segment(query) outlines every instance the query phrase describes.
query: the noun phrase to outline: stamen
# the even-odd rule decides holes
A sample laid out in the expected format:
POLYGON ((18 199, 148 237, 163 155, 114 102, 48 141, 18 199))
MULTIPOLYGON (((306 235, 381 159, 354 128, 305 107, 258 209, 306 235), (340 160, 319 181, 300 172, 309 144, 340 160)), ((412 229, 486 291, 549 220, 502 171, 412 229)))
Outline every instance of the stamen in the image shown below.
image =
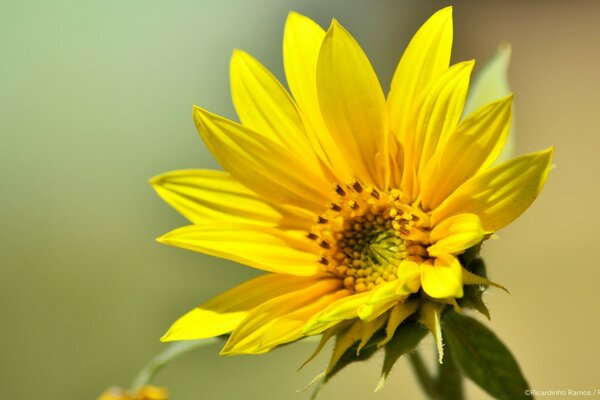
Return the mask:
POLYGON ((317 239, 317 244, 321 247, 325 249, 330 249, 331 246, 330 245, 328 242, 321 239, 319 239, 318 241, 317 239))
POLYGON ((319 236, 311 232, 310 232, 306 234, 306 237, 311 240, 316 240, 318 237, 319 236))
POLYGON ((335 184, 334 189, 339 198, 327 204, 327 210, 322 214, 314 217, 315 226, 305 236, 321 247, 321 257, 319 261, 322 271, 337 277, 342 281, 345 288, 355 293, 367 291, 385 283, 396 280, 401 273, 399 270, 402 260, 408 259, 421 263, 431 259, 427 251, 430 232, 429 215, 413 204, 407 204, 400 190, 394 189, 383 191, 372 185, 363 186, 357 179, 348 185, 335 184))
POLYGON ((329 206, 330 209, 334 211, 339 212, 342 210, 341 206, 335 203, 330 203, 329 206))
POLYGON ((316 216, 314 219, 315 223, 322 224, 324 224, 328 222, 329 221, 325 218, 321 216, 316 216))
POLYGON ((361 193, 363 189, 360 183, 359 183, 356 179, 352 185, 352 186, 356 192, 361 193))
POLYGON ((427 256, 428 255, 427 251, 423 246, 419 245, 412 245, 406 248, 409 255, 417 255, 423 257, 427 256))
POLYGON ((410 230, 409 230, 402 226, 400 226, 398 230, 401 233, 405 235, 406 235, 410 234, 410 230))

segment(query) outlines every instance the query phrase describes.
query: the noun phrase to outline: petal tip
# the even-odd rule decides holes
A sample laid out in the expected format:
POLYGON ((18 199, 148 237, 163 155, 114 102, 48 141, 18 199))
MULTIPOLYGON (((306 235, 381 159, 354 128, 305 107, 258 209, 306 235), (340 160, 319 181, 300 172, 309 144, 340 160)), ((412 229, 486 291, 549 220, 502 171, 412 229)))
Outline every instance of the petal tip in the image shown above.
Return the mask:
POLYGON ((161 236, 157 238, 155 238, 155 241, 162 244, 169 244, 168 235, 169 235, 168 233, 166 234, 161 236))
POLYGON ((435 16, 446 19, 452 19, 453 17, 453 7, 454 6, 450 5, 439 10, 438 12, 434 13, 432 17, 435 16))
POLYGON ((164 174, 159 174, 161 175, 158 175, 151 177, 148 181, 149 184, 154 187, 159 186, 163 183, 164 179, 164 174))
POLYGON ((430 17, 429 20, 438 19, 438 18, 442 21, 446 22, 450 20, 449 22, 452 22, 453 14, 453 6, 450 5, 439 10, 430 17))
POLYGON ((164 343, 174 341, 173 337, 172 339, 170 333, 171 332, 166 332, 160 339, 159 338, 160 342, 164 343))
POLYGON ((199 118, 202 118, 204 114, 205 112, 206 114, 206 110, 196 105, 193 105, 192 110, 193 117, 195 121, 199 118))
POLYGON ((336 18, 332 18, 330 25, 327 31, 327 35, 336 35, 342 32, 347 33, 345 29, 341 24, 336 18))
POLYGON ((302 18, 306 18, 305 16, 296 11, 292 10, 288 12, 287 19, 288 22, 293 20, 297 20, 302 18))

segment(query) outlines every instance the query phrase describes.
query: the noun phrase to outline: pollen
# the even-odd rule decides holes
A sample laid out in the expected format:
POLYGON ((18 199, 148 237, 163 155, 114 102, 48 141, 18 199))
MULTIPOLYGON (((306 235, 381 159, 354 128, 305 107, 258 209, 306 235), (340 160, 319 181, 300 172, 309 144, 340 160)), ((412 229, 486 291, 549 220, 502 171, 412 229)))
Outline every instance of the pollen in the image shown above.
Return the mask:
POLYGON ((338 198, 328 206, 326 212, 321 215, 315 216, 313 229, 305 236, 320 247, 321 255, 319 260, 322 270, 340 278, 346 288, 358 293, 370 290, 381 284, 397 279, 400 262, 405 259, 420 261, 426 260, 429 234, 428 216, 416 206, 407 204, 399 190, 383 191, 371 186, 363 186, 358 180, 346 185, 335 185, 333 190, 338 198))

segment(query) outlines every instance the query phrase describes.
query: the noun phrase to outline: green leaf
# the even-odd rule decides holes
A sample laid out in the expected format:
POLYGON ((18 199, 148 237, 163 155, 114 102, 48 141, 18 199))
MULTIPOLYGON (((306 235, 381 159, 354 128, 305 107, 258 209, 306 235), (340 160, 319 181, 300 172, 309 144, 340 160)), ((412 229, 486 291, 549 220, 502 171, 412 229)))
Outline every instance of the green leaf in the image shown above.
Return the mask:
POLYGON ((423 361, 418 350, 416 349, 408 354, 410 363, 416 376, 418 381, 425 392, 429 398, 434 399, 436 398, 437 394, 435 381, 427 367, 423 361))
POLYGON ((437 396, 436 398, 440 400, 464 400, 463 383, 463 377, 452 355, 452 350, 451 346, 446 345, 444 363, 439 365, 438 375, 435 381, 435 385, 437 396))
POLYGON ((385 346, 385 357, 380 380, 376 388, 376 391, 380 390, 383 386, 387 377, 395 364, 400 357, 414 349, 428 332, 423 326, 415 322, 405 322, 398 327, 393 337, 385 346))
POLYGON ((453 311, 449 311, 445 315, 443 322, 443 335, 456 363, 464 374, 495 398, 502 400, 532 399, 525 394, 528 388, 528 384, 522 374, 517 362, 508 349, 493 332, 475 319, 459 314, 453 311))

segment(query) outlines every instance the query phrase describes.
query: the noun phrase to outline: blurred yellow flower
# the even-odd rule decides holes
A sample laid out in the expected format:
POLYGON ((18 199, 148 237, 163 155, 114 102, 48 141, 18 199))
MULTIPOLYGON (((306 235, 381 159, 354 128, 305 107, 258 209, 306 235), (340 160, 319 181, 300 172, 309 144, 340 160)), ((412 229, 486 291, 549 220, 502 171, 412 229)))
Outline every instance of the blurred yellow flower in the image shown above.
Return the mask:
POLYGON ((309 335, 337 336, 332 365, 352 346, 359 342, 358 351, 378 332, 385 332, 379 346, 390 340, 402 322, 414 314, 433 331, 440 346, 439 313, 444 304, 456 304, 466 284, 490 283, 461 267, 458 256, 513 221, 530 206, 544 185, 551 161, 553 149, 531 153, 492 167, 504 144, 510 129, 512 94, 488 104, 461 119, 474 61, 449 65, 453 33, 451 8, 446 8, 433 15, 415 35, 398 64, 387 98, 366 55, 352 36, 335 19, 326 32, 309 18, 291 12, 284 32, 284 67, 291 95, 263 65, 246 53, 235 50, 231 60, 231 83, 233 100, 241 125, 195 106, 192 114, 202 139, 226 171, 194 170, 175 171, 154 178, 151 182, 160 196, 193 223, 162 236, 160 242, 225 258, 268 272, 226 292, 187 313, 174 324, 161 340, 170 341, 205 338, 231 333, 221 354, 263 353, 309 335))
POLYGON ((149 385, 141 388, 133 395, 129 393, 125 390, 117 387, 110 388, 101 395, 97 400, 168 400, 169 396, 169 392, 164 388, 149 385))

